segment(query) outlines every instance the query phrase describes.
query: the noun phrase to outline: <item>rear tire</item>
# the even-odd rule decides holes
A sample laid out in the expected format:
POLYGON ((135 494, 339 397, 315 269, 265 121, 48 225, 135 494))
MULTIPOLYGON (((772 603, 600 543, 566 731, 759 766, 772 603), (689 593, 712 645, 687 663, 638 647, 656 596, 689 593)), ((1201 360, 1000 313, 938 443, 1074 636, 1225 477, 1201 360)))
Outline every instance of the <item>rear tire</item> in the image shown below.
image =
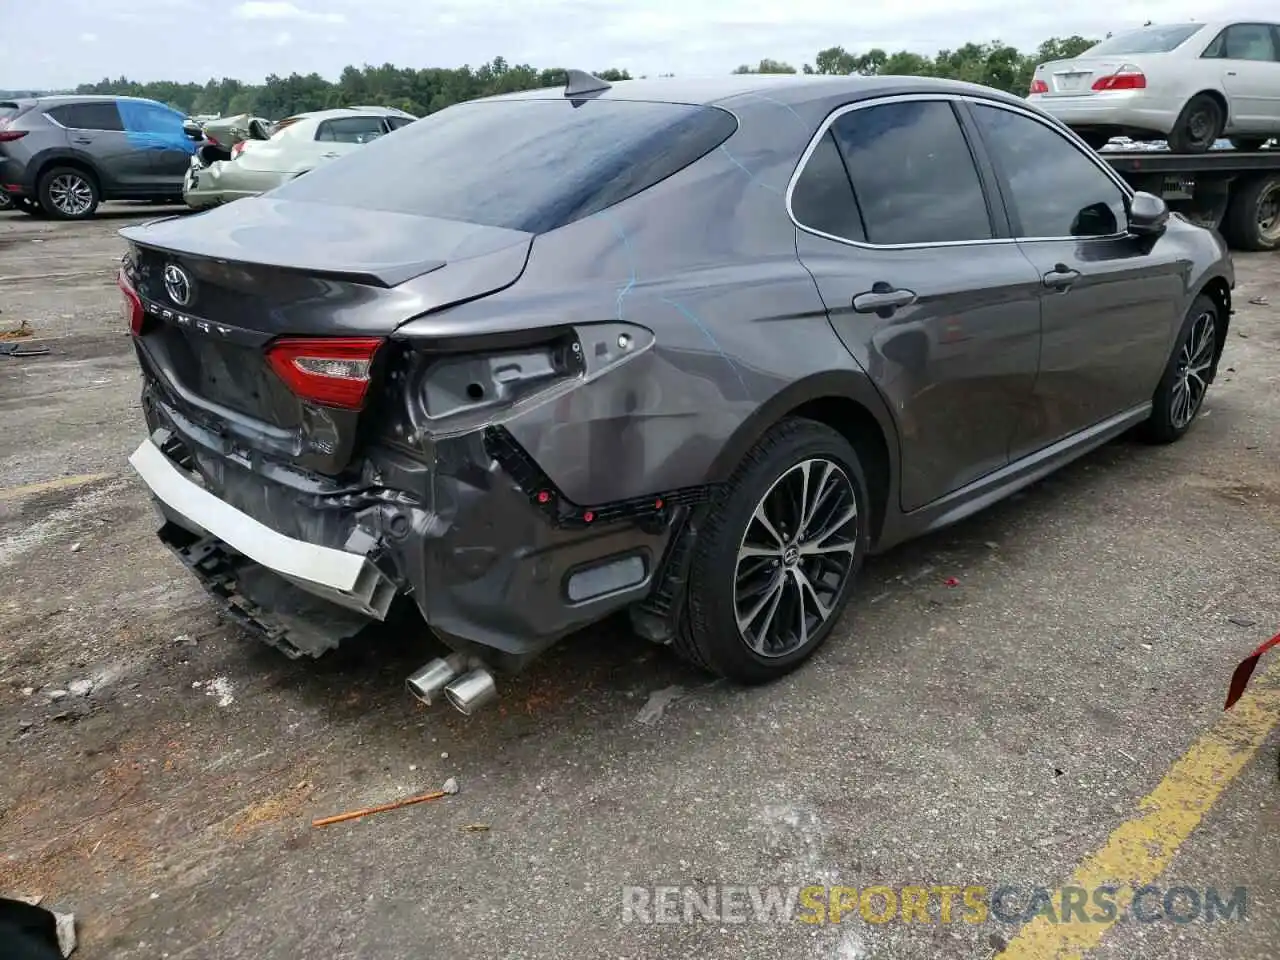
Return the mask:
POLYGON ((1245 251, 1267 251, 1280 249, 1280 175, 1270 174, 1240 181, 1234 187, 1223 224, 1223 234, 1231 246, 1245 251))
POLYGON ((1220 351, 1218 332, 1219 307, 1211 297, 1202 294, 1196 298, 1186 316, 1182 329, 1153 398, 1153 410, 1142 431, 1148 441, 1160 444, 1172 443, 1184 436, 1194 422, 1203 404, 1220 351))
POLYGON ((93 216, 100 202, 100 193, 95 178, 84 170, 74 167, 58 166, 47 171, 40 177, 38 192, 40 205, 52 218, 62 220, 86 220, 93 216))
POLYGON ((869 544, 870 506, 864 472, 852 445, 831 427, 806 419, 787 419, 773 427, 747 455, 715 503, 697 539, 689 577, 685 614, 674 644, 676 651, 700 668, 743 684, 763 683, 789 674, 824 643, 847 603, 869 544))
POLYGON ((1167 139, 1171 152, 1196 154, 1207 152, 1221 136, 1226 118, 1224 109, 1212 95, 1201 93, 1191 98, 1180 113, 1167 139))

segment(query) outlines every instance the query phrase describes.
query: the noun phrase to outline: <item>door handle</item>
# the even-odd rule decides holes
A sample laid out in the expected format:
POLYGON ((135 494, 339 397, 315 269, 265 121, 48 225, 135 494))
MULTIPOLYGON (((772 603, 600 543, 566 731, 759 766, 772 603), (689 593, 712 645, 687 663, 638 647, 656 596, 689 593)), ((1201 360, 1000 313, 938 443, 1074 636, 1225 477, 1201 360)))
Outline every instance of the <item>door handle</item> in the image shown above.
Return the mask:
POLYGON ((853 309, 860 313, 874 313, 883 318, 891 316, 898 308, 908 306, 916 301, 917 296, 913 291, 891 287, 887 282, 877 281, 870 291, 854 295, 852 302, 853 309))
POLYGON ((341 154, 337 152, 328 152, 321 155, 323 158, 332 159, 338 158, 341 154))
POLYGON ((81 137, 73 138, 73 142, 80 144, 91 144, 94 140, 91 138, 81 137))
POLYGON ((1067 290, 1080 276, 1080 272, 1068 267, 1064 263, 1055 264, 1054 270, 1043 275, 1043 284, 1051 289, 1067 290))

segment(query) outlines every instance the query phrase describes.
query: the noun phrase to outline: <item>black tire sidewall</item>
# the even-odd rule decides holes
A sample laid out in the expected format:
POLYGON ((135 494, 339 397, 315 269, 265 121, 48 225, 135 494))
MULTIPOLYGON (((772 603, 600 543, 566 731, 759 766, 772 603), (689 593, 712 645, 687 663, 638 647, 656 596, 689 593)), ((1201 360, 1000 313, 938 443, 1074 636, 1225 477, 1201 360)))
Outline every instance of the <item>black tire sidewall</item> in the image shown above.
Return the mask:
MULTIPOLYGON (((1215 335, 1220 318, 1218 305, 1208 295, 1200 294, 1193 302, 1186 314, 1180 331, 1167 362, 1165 370, 1153 397, 1153 410, 1147 424, 1147 436, 1156 442, 1167 443, 1176 441, 1188 432, 1199 416, 1199 408, 1186 426, 1178 427, 1173 424, 1171 413, 1171 402, 1172 392, 1177 376, 1178 355, 1190 336, 1195 319, 1205 311, 1210 311, 1215 320, 1215 335)), ((1222 346, 1219 342, 1215 347, 1220 354, 1222 346)))
POLYGON ((1198 94, 1190 100, 1179 114, 1174 129, 1169 136, 1168 141, 1170 148, 1176 152, 1185 153, 1206 153, 1221 136, 1225 123, 1225 113, 1214 98, 1206 94, 1198 94), (1215 136, 1205 145, 1192 145, 1186 132, 1186 128, 1192 115, 1204 106, 1212 110, 1217 119, 1215 136))
POLYGON ((762 683, 786 675, 815 652, 827 639, 847 604, 869 545, 870 501, 864 472, 854 447, 834 429, 812 420, 790 419, 774 427, 746 457, 744 464, 729 482, 713 517, 699 536, 689 582, 688 627, 694 632, 700 660, 713 672, 742 683, 762 683), (854 486, 859 515, 858 540, 853 566, 826 622, 802 646, 782 657, 764 658, 748 647, 737 628, 733 585, 739 546, 756 507, 771 485, 796 464, 813 457, 832 460, 844 470, 854 486))
POLYGON ((1268 251, 1280 248, 1280 241, 1269 241, 1263 236, 1259 226, 1259 206, 1266 191, 1276 183, 1277 174, 1266 174, 1235 184, 1224 220, 1224 232, 1233 247, 1250 251, 1268 251))
POLYGON ((38 191, 39 203, 49 217, 61 220, 84 220, 92 218, 100 202, 100 194, 95 178, 82 170, 72 167, 56 167, 47 171, 41 176, 38 191), (51 183, 57 176, 72 175, 79 177, 89 187, 92 197, 91 205, 85 213, 72 216, 62 212, 52 203, 50 192, 51 183))

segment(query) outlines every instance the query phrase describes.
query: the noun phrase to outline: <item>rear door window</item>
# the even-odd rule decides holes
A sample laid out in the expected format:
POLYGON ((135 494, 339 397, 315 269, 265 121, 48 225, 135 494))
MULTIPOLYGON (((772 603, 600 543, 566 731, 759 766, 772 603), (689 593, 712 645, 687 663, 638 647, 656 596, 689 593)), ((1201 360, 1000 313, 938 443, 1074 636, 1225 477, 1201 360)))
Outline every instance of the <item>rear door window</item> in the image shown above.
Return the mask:
POLYGON ((1205 50, 1204 57, 1237 60, 1272 62, 1280 61, 1280 54, 1277 50, 1276 33, 1275 29, 1267 24, 1240 23, 1231 25, 1224 29, 1205 50))
POLYGON ((972 154, 951 104, 946 101, 902 101, 851 110, 837 118, 831 128, 851 178, 868 242, 880 245, 923 244, 989 240, 994 234, 984 191, 972 154))
POLYGON ((324 121, 320 124, 315 135, 315 140, 325 142, 337 142, 355 144, 364 144, 386 133, 382 116, 372 115, 367 117, 351 117, 337 118, 324 121))
POLYGON ((577 101, 559 98, 518 98, 456 105, 429 115, 345 158, 342 163, 320 168, 273 191, 275 197, 430 216, 538 233, 546 232, 624 200, 684 168, 726 140, 736 130, 736 119, 727 111, 707 106, 600 99, 577 101))
POLYGON ((792 190, 791 201, 792 214, 798 224, 808 229, 834 238, 858 242, 865 241, 866 237, 850 179, 832 133, 829 129, 821 138, 806 162, 792 190))
POLYGON ((60 105, 47 111, 48 115, 63 126, 72 129, 107 131, 122 131, 126 128, 114 101, 95 101, 60 105))

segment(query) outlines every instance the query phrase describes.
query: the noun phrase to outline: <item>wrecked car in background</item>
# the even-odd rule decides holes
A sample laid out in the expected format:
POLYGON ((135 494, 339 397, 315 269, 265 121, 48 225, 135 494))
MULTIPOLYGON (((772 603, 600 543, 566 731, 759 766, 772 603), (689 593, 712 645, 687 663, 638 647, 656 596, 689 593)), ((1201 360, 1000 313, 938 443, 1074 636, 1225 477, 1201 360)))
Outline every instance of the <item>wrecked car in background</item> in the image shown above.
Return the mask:
POLYGON ((918 78, 812 77, 607 82, 570 70, 567 85, 454 105, 270 193, 192 218, 168 218, 121 231, 129 246, 119 280, 143 379, 142 405, 149 433, 130 458, 164 517, 159 537, 240 621, 291 656, 320 655, 395 611, 429 627, 452 651, 407 679, 425 702, 443 696, 466 714, 495 695, 493 670, 516 670, 570 632, 624 610, 640 634, 735 682, 758 683, 788 674, 823 643, 846 605, 864 556, 968 516, 1133 427, 1164 444, 1181 438, 1196 419, 1226 340, 1234 275, 1223 242, 1127 184, 1060 124, 1016 98, 974 85, 918 78))
POLYGON ((189 207, 201 209, 264 193, 417 119, 412 115, 393 108, 355 107, 293 115, 270 126, 259 118, 238 117, 205 125, 205 134, 217 142, 201 149, 192 160, 184 185, 183 197, 189 207))
POLYGON ((273 128, 272 122, 267 119, 246 114, 240 114, 234 116, 207 120, 200 126, 200 138, 204 141, 197 153, 202 167, 218 161, 231 159, 246 141, 265 141, 270 138, 273 128))

